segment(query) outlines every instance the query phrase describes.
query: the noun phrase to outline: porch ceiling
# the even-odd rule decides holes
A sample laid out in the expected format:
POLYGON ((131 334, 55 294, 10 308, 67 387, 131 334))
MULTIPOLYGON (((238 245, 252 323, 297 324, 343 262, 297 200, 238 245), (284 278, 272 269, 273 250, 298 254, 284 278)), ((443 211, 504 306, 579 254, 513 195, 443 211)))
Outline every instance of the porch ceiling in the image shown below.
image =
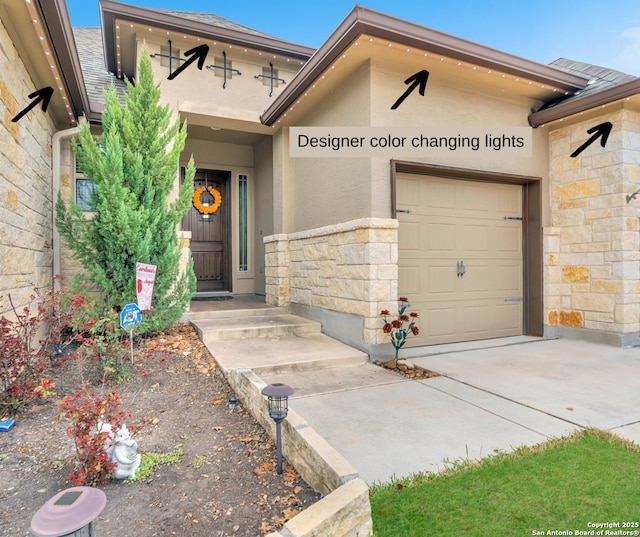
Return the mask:
POLYGON ((209 115, 206 110, 196 103, 190 102, 180 102, 179 107, 180 119, 187 122, 188 137, 208 141, 251 146, 255 145, 266 136, 272 135, 274 130, 255 121, 244 120, 226 117, 221 117, 209 115))
POLYGON ((218 129, 214 130, 210 127, 205 126, 188 124, 187 128, 188 138, 192 138, 209 142, 219 142, 239 145, 254 146, 266 135, 256 133, 239 131, 228 129, 218 129))

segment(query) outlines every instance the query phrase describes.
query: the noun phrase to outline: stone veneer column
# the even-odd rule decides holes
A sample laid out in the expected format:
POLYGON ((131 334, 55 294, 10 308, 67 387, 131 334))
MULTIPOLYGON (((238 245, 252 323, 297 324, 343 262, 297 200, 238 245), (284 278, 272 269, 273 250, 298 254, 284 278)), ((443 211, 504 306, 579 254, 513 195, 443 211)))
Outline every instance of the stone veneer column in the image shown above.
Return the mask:
POLYGON ((393 219, 366 218, 306 231, 265 237, 266 259, 266 303, 274 305, 298 304, 303 306, 363 317, 363 333, 357 338, 366 345, 380 344, 380 310, 395 307, 398 289, 398 221, 393 219))
POLYGON ((621 345, 638 344, 640 299, 639 272, 640 251, 639 216, 640 200, 626 201, 626 195, 640 187, 640 113, 620 106, 607 114, 558 128, 550 127, 550 183, 552 227, 544 229, 545 297, 545 322, 550 335, 574 337, 621 345), (569 155, 587 139, 587 129, 605 121, 612 121, 613 128, 605 148, 594 142, 575 159, 569 155))
POLYGON ((290 273, 290 263, 289 240, 286 234, 280 234, 264 237, 265 249, 265 282, 266 296, 265 300, 267 304, 278 307, 286 306, 290 304, 291 296, 290 273))

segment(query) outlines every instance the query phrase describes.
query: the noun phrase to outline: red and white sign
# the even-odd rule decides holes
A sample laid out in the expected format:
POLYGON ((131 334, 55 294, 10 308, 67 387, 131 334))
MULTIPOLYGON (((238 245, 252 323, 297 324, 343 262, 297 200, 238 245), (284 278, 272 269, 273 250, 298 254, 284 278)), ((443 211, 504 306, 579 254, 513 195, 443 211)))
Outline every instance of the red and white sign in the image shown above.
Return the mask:
POLYGON ((136 277, 137 305, 143 312, 151 309, 151 304, 157 266, 143 263, 136 263, 136 277))

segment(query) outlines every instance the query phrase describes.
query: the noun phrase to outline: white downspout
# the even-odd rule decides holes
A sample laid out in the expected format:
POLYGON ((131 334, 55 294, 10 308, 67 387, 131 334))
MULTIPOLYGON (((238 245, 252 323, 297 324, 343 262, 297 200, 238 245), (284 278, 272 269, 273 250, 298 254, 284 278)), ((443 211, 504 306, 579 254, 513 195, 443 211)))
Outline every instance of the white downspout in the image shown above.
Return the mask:
POLYGON ((60 282, 54 277, 61 274, 61 242, 59 233, 56 226, 57 211, 56 204, 61 185, 61 144, 62 140, 70 138, 78 134, 78 126, 64 130, 58 131, 52 136, 52 193, 53 215, 52 229, 53 235, 53 263, 54 291, 60 291, 60 282))

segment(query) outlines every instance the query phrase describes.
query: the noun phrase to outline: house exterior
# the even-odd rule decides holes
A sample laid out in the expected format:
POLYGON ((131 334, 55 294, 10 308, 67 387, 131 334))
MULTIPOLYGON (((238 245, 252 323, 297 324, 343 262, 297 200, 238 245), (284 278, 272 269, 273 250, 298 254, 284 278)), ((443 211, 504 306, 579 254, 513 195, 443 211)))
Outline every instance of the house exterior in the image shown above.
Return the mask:
POLYGON ((185 258, 193 256, 200 293, 264 294, 266 302, 323 322, 324 332, 377 356, 385 351, 380 310, 394 310, 397 296, 406 296, 419 316, 420 335, 409 342, 417 346, 527 334, 584 339, 618 345, 639 345, 639 201, 631 197, 639 186, 640 78, 564 59, 546 66, 356 6, 318 50, 288 43, 209 14, 154 10, 109 0, 100 0, 102 28, 71 29, 63 0, 2 3, 2 62, 21 66, 19 76, 2 71, 3 158, 0 219, 14 231, 13 238, 0 234, 3 254, 0 293, 14 289, 17 277, 50 283, 52 274, 68 275, 79 269, 52 228, 53 200, 59 194, 81 198, 90 181, 76 169, 69 144, 81 115, 100 129, 101 90, 113 83, 122 90, 124 77, 133 78, 141 54, 149 54, 163 100, 177 117, 189 125, 182 166, 192 154, 197 168, 195 206, 179 225, 185 258), (367 154, 319 152, 303 157, 294 156, 300 128, 331 134, 355 127, 366 137, 386 130, 409 144, 418 132, 418 147, 396 147, 388 136, 367 154), (47 112, 32 111, 15 126, 10 120, 36 86, 52 85, 58 72, 65 74, 47 112), (41 140, 39 169, 24 175, 24 157, 32 138, 41 140), (204 44, 209 50, 201 69, 194 63, 183 68, 188 56, 204 44), (35 225, 19 218, 34 206, 40 207, 42 223, 35 225), (587 145, 593 127, 611 123, 610 132, 587 145), (412 75, 427 71, 426 87, 409 90, 412 75), (47 66, 47 46, 56 51, 55 67, 47 66), (47 31, 41 36, 33 19, 45 18, 47 31), (26 253, 18 240, 33 235, 26 253), (29 191, 47 192, 36 201, 29 191), (17 34, 18 22, 31 31, 17 34))
MULTIPOLYGON (((69 149, 62 146, 65 131, 73 129, 79 116, 90 109, 64 3, 53 2, 19 2, 0 2, 0 287, 0 315, 11 315, 13 307, 19 311, 28 304, 34 288, 46 289, 52 285, 54 259, 52 218, 54 178, 61 179, 61 158, 69 160, 69 149), (29 95, 44 88, 54 88, 53 94, 44 113, 40 106, 14 121, 33 100, 29 95), (55 44, 49 38, 49 31, 61 36, 55 44)), ((65 181, 71 180, 67 171, 65 181)))

